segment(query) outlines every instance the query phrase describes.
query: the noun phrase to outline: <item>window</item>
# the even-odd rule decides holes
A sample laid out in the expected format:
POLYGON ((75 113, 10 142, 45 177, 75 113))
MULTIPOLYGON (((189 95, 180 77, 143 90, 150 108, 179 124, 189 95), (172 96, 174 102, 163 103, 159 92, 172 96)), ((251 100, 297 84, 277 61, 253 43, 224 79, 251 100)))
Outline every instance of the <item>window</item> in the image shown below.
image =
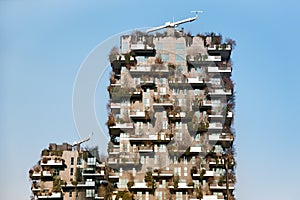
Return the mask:
POLYGON ((142 200, 142 192, 137 192, 137 200, 142 200))
POLYGON ((166 78, 160 78, 160 83, 162 84, 166 84, 166 78))
POLYGON ((162 127, 164 130, 168 128, 168 122, 167 121, 163 121, 163 125, 162 123, 163 127, 162 127))
POLYGON ((148 98, 144 98, 144 107, 146 107, 150 106, 150 99, 148 98))
POLYGON ((140 78, 134 78, 134 81, 135 85, 139 85, 140 83, 140 78))
POLYGON ((149 156, 146 156, 145 166, 146 164, 146 167, 149 163, 149 156))
POLYGON ((122 52, 127 52, 129 48, 129 46, 128 42, 123 42, 122 45, 122 52))
POLYGON ((95 195, 95 190, 93 189, 87 189, 86 192, 86 197, 94 197, 95 195))
POLYGON ((69 197, 72 197, 72 191, 69 191, 69 197))
POLYGON ((95 165, 96 163, 96 158, 94 157, 92 158, 88 158, 88 163, 86 164, 91 165, 95 165))
POLYGON ((161 54, 161 58, 163 62, 168 62, 169 60, 169 55, 167 54, 161 54))
POLYGON ((74 157, 71 157, 71 165, 74 165, 74 157))
POLYGON ((166 162, 166 166, 170 165, 169 164, 169 157, 170 156, 166 155, 166 160, 165 158, 166 162))
POLYGON ((81 165, 82 163, 82 161, 80 157, 78 157, 77 160, 77 165, 81 165))
POLYGON ((188 175, 188 171, 187 167, 184 167, 184 176, 187 176, 188 175))
POLYGON ((182 200, 182 192, 176 192, 176 200, 182 200))
POLYGON ((216 86, 221 84, 221 82, 220 78, 211 78, 210 80, 213 86, 214 84, 216 86))
POLYGON ((175 59, 176 57, 176 62, 185 62, 185 59, 183 54, 176 54, 175 59))
POLYGON ((166 94, 166 88, 164 87, 160 87, 160 94, 162 95, 166 94))
POLYGON ((154 156, 154 164, 156 165, 158 162, 158 158, 155 154, 154 156))
POLYGON ((185 49, 185 47, 184 43, 176 43, 176 51, 184 51, 185 49))
POLYGON ((53 173, 53 176, 58 176, 59 174, 59 170, 60 169, 56 168, 53 173))
POLYGON ((165 144, 161 144, 160 147, 160 152, 166 152, 166 145, 165 144))
POLYGON ((156 199, 158 200, 162 200, 162 192, 161 191, 157 191, 156 194, 156 199))
POLYGON ((187 157, 184 156, 184 164, 188 164, 188 161, 187 157))
POLYGON ((74 172, 74 169, 72 168, 70 168, 70 176, 73 176, 74 172))
POLYGON ((162 43, 157 43, 156 46, 156 50, 163 50, 163 46, 162 43))
POLYGON ((142 62, 146 62, 146 58, 143 56, 139 56, 138 55, 137 60, 139 63, 142 62))

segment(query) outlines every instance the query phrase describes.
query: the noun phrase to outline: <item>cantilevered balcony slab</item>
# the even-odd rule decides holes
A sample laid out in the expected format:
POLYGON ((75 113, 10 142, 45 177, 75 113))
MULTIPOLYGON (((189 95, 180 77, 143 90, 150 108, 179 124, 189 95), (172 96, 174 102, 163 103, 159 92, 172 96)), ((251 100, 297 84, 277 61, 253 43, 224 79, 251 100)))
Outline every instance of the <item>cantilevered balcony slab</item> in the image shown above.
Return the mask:
POLYGON ((190 153, 196 153, 197 154, 202 153, 202 149, 201 146, 191 146, 190 149, 190 153))
POLYGON ((223 133, 221 134, 215 134, 209 135, 209 142, 212 144, 220 144, 225 147, 230 147, 232 144, 234 140, 234 138, 231 134, 223 133))
POLYGON ((150 47, 149 46, 142 43, 138 44, 131 44, 131 47, 130 47, 132 55, 137 56, 144 56, 148 57, 149 56, 154 57, 156 54, 156 50, 154 48, 150 47))
POLYGON ((47 162, 46 163, 42 162, 41 161, 41 166, 63 166, 64 163, 63 160, 58 160, 50 159, 52 160, 47 160, 47 162))
POLYGON ((86 170, 85 170, 82 172, 82 176, 85 177, 100 177, 104 178, 105 172, 104 174, 104 170, 99 171, 101 172, 93 170, 92 171, 86 170))
POLYGON ((62 194, 59 192, 52 192, 51 195, 47 194, 43 194, 38 196, 38 199, 62 199, 62 194))
MULTIPOLYGON (((223 185, 213 184, 210 185, 210 189, 213 190, 226 190, 226 184, 224 183, 223 185)), ((229 190, 234 190, 234 184, 229 184, 229 190)))
POLYGON ((148 191, 152 190, 152 188, 147 186, 148 185, 144 182, 140 182, 142 183, 136 183, 129 189, 132 190, 138 190, 139 191, 144 190, 148 191))
POLYGON ((156 134, 157 135, 134 135, 130 136, 129 141, 132 143, 143 143, 147 142, 160 143, 168 143, 172 140, 170 138, 165 136, 156 134))
POLYGON ((155 178, 159 179, 159 178, 163 179, 166 178, 170 178, 174 176, 174 174, 173 170, 161 170, 160 172, 156 172, 152 173, 152 176, 155 178))
POLYGON ((210 73, 230 73, 232 72, 232 68, 230 67, 222 68, 215 66, 211 67, 213 66, 211 66, 207 68, 209 74, 210 73))
POLYGON ((228 45, 221 44, 219 45, 214 45, 207 48, 208 52, 209 55, 216 56, 221 56, 222 60, 228 60, 230 58, 231 52, 232 48, 231 50, 231 45, 227 44, 228 45))
POLYGON ((203 89, 205 85, 206 85, 204 80, 202 79, 204 78, 199 77, 197 78, 187 78, 187 83, 191 86, 193 87, 191 88, 198 89, 203 89))
POLYGON ((109 128, 110 135, 114 135, 116 136, 120 135, 121 132, 125 132, 129 130, 133 129, 133 124, 131 123, 118 123, 116 124, 117 125, 111 126, 109 128))
POLYGON ((142 153, 150 153, 154 151, 154 147, 152 146, 139 146, 138 149, 139 152, 142 153))
POLYGON ((172 103, 169 101, 160 101, 162 102, 157 102, 153 103, 153 106, 154 110, 159 111, 163 111, 169 108, 172 109, 173 107, 173 103, 172 103))
POLYGON ((228 96, 232 95, 232 91, 230 90, 216 89, 210 89, 208 94, 212 96, 228 96))

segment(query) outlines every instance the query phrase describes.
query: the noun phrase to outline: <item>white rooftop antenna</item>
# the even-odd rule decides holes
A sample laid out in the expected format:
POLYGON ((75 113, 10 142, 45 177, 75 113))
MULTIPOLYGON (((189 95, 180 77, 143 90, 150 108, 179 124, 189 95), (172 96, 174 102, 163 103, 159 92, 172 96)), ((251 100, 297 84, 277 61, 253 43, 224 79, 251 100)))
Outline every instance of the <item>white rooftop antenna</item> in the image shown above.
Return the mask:
POLYGON ((152 28, 147 30, 147 33, 153 32, 159 30, 170 27, 173 27, 174 28, 181 24, 194 21, 198 18, 198 13, 204 12, 202 11, 192 11, 190 12, 195 12, 196 14, 196 16, 191 18, 189 18, 182 20, 174 22, 174 19, 173 22, 166 22, 165 25, 160 26, 152 28))

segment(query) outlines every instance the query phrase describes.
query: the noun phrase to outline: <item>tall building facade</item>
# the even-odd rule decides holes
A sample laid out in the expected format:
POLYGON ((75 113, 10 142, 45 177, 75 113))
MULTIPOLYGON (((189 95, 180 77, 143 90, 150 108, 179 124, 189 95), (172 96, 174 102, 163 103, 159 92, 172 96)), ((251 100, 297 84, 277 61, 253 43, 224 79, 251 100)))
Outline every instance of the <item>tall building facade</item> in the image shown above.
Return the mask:
POLYGON ((231 79, 232 67, 230 56, 235 42, 229 39, 223 42, 221 35, 211 34, 193 36, 177 30, 173 27, 168 27, 164 33, 149 34, 137 31, 129 35, 123 35, 120 39, 120 48, 113 48, 109 56, 112 70, 108 91, 110 95, 108 125, 110 140, 108 147, 108 164, 111 170, 108 175, 109 182, 115 186, 114 191, 111 195, 112 199, 167 200, 172 199, 180 200, 193 199, 213 200, 222 199, 234 199, 235 171, 235 164, 233 143, 235 135, 232 127, 234 106, 234 85, 231 79))
POLYGON ((41 158, 36 165, 33 166, 29 171, 29 177, 32 184, 31 188, 32 194, 32 199, 36 199, 40 200, 45 199, 83 200, 106 199, 107 179, 105 163, 98 160, 96 155, 97 148, 93 151, 80 149, 79 145, 76 147, 66 143, 59 145, 53 143, 48 146, 50 147, 41 151, 41 158))

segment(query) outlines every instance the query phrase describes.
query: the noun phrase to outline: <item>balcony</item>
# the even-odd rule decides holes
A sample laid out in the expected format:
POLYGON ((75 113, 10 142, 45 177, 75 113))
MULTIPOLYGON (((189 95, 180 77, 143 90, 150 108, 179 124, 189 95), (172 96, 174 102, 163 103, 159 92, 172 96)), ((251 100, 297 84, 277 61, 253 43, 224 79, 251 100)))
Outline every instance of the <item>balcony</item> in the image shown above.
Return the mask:
POLYGON ((232 68, 230 67, 223 67, 225 68, 221 67, 223 68, 219 67, 214 66, 216 67, 211 67, 211 66, 207 68, 209 74, 210 73, 230 73, 232 72, 232 68))
POLYGON ((220 134, 215 134, 209 135, 209 142, 212 144, 220 144, 225 147, 230 147, 234 140, 234 139, 233 135, 224 133, 220 134))
POLYGON ((230 58, 231 50, 231 45, 227 44, 220 44, 218 45, 213 45, 207 48, 209 56, 210 55, 215 55, 213 56, 219 55, 221 56, 223 60, 228 60, 230 58))
POLYGON ((49 171, 42 171, 42 176, 45 177, 52 177, 53 175, 53 173, 49 171))
POLYGON ((110 172, 108 177, 110 178, 108 179, 119 179, 119 174, 117 173, 110 172))
POLYGON ((37 199, 62 199, 62 196, 60 192, 55 193, 57 192, 52 192, 50 196, 49 192, 48 194, 44 193, 43 195, 43 193, 37 197, 39 198, 37 199))
POLYGON ((83 177, 104 177, 105 173, 104 170, 101 170, 100 172, 92 170, 93 171, 85 170, 84 170, 82 174, 83 177))
POLYGON ((227 95, 228 96, 232 95, 232 91, 231 90, 221 89, 210 89, 208 94, 212 96, 223 96, 227 95))
POLYGON ((106 198, 104 196, 100 196, 97 194, 96 193, 94 199, 97 200, 102 200, 103 199, 104 200, 106 198))
POLYGON ((222 130, 223 128, 223 124, 219 122, 213 122, 209 123, 209 125, 208 130, 222 130))
POLYGON ((130 118, 135 121, 141 121, 145 122, 151 120, 149 114, 149 112, 147 111, 131 111, 130 114, 130 118))
POLYGON ((186 113, 185 112, 181 112, 179 113, 169 114, 168 116, 171 121, 181 121, 181 119, 186 117, 186 113))
POLYGON ((112 148, 111 150, 110 148, 109 155, 118 155, 120 152, 120 148, 112 148))
POLYGON ((193 186, 188 186, 187 183, 178 183, 178 187, 176 189, 175 187, 171 185, 170 187, 169 185, 169 189, 174 190, 183 190, 184 191, 188 189, 193 189, 193 186))
POLYGON ((108 164, 111 165, 117 165, 118 163, 118 158, 109 158, 108 160, 108 164))
MULTIPOLYGON (((114 60, 111 63, 113 70, 116 75, 120 75, 121 74, 121 70, 122 66, 126 66, 126 60, 124 55, 117 55, 119 56, 115 56, 114 60)), ((136 63, 137 62, 134 57, 131 56, 129 59, 129 64, 132 66, 134 66, 136 63)))
POLYGON ((155 56, 156 52, 156 50, 154 48, 150 47, 149 46, 142 43, 138 43, 136 44, 131 44, 131 48, 130 46, 131 52, 134 54, 132 55, 139 56, 153 56, 151 57, 155 56))
POLYGON ((146 135, 142 134, 144 135, 131 135, 129 139, 130 142, 133 143, 144 143, 148 141, 150 141, 156 143, 168 143, 172 140, 170 138, 165 135, 160 134, 156 134, 146 135))
POLYGON ((153 177, 160 178, 168 178, 173 177, 174 173, 173 170, 162 170, 158 172, 154 172, 152 175, 153 177))
POLYGON ((207 50, 209 51, 222 50, 225 51, 223 50, 231 51, 231 49, 232 49, 230 44, 221 44, 217 45, 213 45, 208 47, 207 50))
POLYGON ((87 181, 84 183, 79 183, 78 182, 77 187, 89 188, 90 187, 95 187, 96 183, 95 185, 95 181, 87 181))
POLYGON ((196 67, 198 66, 202 66, 208 64, 210 64, 212 62, 220 62, 222 59, 223 58, 219 55, 198 55, 194 56, 188 56, 187 59, 188 63, 196 67))
POLYGON ((149 153, 153 152, 153 146, 139 146, 138 149, 140 153, 149 153))
POLYGON ((118 136, 121 132, 122 131, 126 132, 127 131, 133 129, 133 124, 131 123, 118 123, 113 126, 110 126, 109 129, 111 135, 113 135, 118 136))
POLYGON ((152 188, 147 186, 148 185, 144 182, 140 182, 142 183, 135 183, 134 186, 132 186, 130 190, 152 190, 152 188))
POLYGON ((59 159, 58 160, 54 159, 47 160, 46 162, 45 162, 44 158, 41 163, 41 166, 63 166, 64 164, 63 160, 59 159))
POLYGON ((121 106, 121 103, 112 103, 114 102, 110 103, 110 108, 116 110, 120 110, 121 106))
POLYGON ((38 172, 34 171, 32 175, 32 179, 39 179, 41 176, 41 172, 38 172))
MULTIPOLYGON (((211 190, 226 190, 226 185, 224 182, 222 185, 218 184, 211 184, 210 187, 211 190)), ((230 183, 229 184, 229 190, 234 190, 234 184, 230 183)))
POLYGON ((199 88, 203 88, 205 86, 205 82, 203 78, 199 77, 195 77, 197 78, 187 78, 188 83, 195 89, 196 87, 196 89, 199 88))
POLYGON ((172 78, 169 77, 168 81, 170 89, 171 88, 180 88, 185 89, 190 87, 191 86, 187 79, 183 77, 176 78, 172 77, 172 78))
POLYGON ((190 149, 190 153, 197 153, 197 154, 202 152, 202 150, 201 146, 191 146, 190 149))
POLYGON ((155 87, 155 83, 154 79, 148 78, 150 79, 142 80, 140 82, 141 88, 144 90, 148 89, 146 88, 154 89, 155 87))
POLYGON ((205 110, 211 109, 212 105, 212 102, 209 100, 199 100, 195 99, 192 103, 192 106, 194 110, 204 111, 205 110))
POLYGON ((130 93, 131 94, 130 99, 130 101, 137 100, 142 100, 143 96, 143 94, 142 90, 137 90, 130 93))
POLYGON ((151 74, 155 73, 159 73, 163 75, 168 76, 169 72, 168 66, 160 64, 161 65, 155 65, 149 66, 145 65, 137 66, 132 66, 130 70, 130 73, 135 76, 142 76, 146 74, 144 73, 151 73, 151 74))
POLYGON ((224 200, 224 196, 220 195, 222 196, 216 195, 204 195, 202 200, 224 200))
POLYGON ((225 118, 225 116, 226 116, 227 119, 231 119, 233 117, 233 113, 231 111, 227 112, 227 115, 224 114, 226 113, 218 112, 220 111, 215 112, 217 111, 213 111, 211 112, 213 113, 209 114, 209 118, 225 118))

